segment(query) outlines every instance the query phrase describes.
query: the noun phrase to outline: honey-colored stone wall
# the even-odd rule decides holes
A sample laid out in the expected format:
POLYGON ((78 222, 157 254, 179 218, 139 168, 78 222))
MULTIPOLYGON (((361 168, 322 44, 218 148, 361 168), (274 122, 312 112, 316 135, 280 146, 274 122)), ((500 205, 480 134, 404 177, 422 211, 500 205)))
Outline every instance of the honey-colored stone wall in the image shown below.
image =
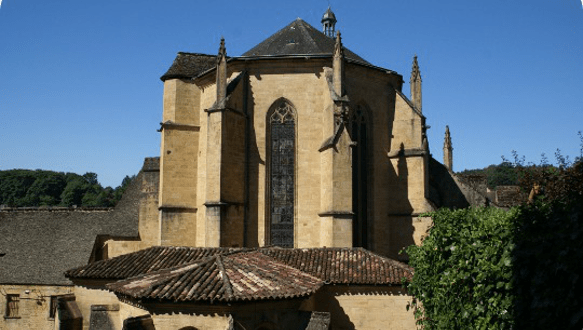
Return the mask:
POLYGON ((416 330, 414 315, 412 309, 407 310, 407 306, 411 301, 411 296, 407 295, 404 289, 397 287, 374 287, 342 286, 327 286, 315 295, 311 307, 318 311, 331 312, 331 329, 381 330, 416 330))
POLYGON ((196 85, 177 79, 164 81, 164 102, 163 119, 164 123, 161 134, 160 175, 159 202, 160 210, 158 230, 159 234, 158 244, 165 245, 175 245, 196 246, 197 194, 198 175, 197 171, 200 131, 200 107, 201 92, 196 85))
POLYGON ((70 293, 74 290, 72 286, 29 285, 8 285, 4 284, 0 286, 0 306, 2 314, 0 318, 0 330, 20 330, 24 329, 47 330, 55 330, 55 319, 50 317, 50 306, 51 296, 65 295, 70 293), (6 298, 6 294, 19 294, 17 318, 6 318, 6 309, 7 303, 6 298))
POLYGON ((169 306, 158 312, 151 313, 146 310, 128 303, 120 302, 120 312, 121 324, 126 319, 145 315, 149 314, 153 321, 156 330, 178 330, 184 327, 193 327, 200 330, 210 330, 227 329, 229 324, 229 316, 224 314, 212 313, 197 313, 180 311, 180 308, 168 309, 169 306))
MULTIPOLYGON (((268 132, 270 111, 278 100, 286 100, 296 110, 295 201, 294 247, 352 246, 352 220, 350 215, 352 194, 352 160, 349 131, 344 132, 332 149, 320 150, 325 141, 334 135, 334 102, 327 76, 331 74, 332 59, 280 59, 229 63, 227 76, 234 89, 229 93, 226 110, 217 112, 213 108, 216 101, 215 74, 210 74, 196 79, 194 85, 176 79, 165 81, 165 119, 174 120, 183 112, 197 113, 183 117, 185 122, 195 123, 199 128, 195 131, 166 130, 162 138, 162 163, 160 203, 192 207, 196 212, 178 209, 166 217, 163 209, 160 226, 168 238, 161 238, 162 244, 176 244, 196 246, 262 246, 269 243, 269 192, 267 176, 269 169, 268 132), (188 100, 180 101, 180 95, 188 100)), ((423 118, 395 88, 401 88, 401 75, 346 63, 345 83, 349 109, 361 108, 366 112, 369 141, 368 160, 370 177, 368 188, 368 249, 384 255, 396 256, 402 245, 414 241, 414 222, 403 223, 402 215, 416 215, 433 209, 426 199, 427 187, 427 157, 423 155, 389 158, 388 154, 401 148, 421 150, 423 146, 423 118)))
POLYGON ((113 311, 107 313, 111 317, 111 321, 116 325, 118 329, 121 329, 122 322, 121 324, 119 309, 120 303, 116 295, 109 291, 102 289, 105 282, 95 282, 93 283, 87 282, 80 285, 76 283, 73 292, 76 298, 76 303, 80 310, 83 317, 83 330, 89 330, 91 313, 91 307, 94 305, 109 305, 113 311))

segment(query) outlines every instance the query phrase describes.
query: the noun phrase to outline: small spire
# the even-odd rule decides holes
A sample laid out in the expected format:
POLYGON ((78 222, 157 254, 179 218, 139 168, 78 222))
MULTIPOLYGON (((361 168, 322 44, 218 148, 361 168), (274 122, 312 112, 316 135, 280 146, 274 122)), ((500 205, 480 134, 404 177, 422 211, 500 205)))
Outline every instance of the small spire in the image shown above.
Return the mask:
POLYGON ((337 31, 336 33, 335 46, 335 52, 334 50, 335 56, 343 56, 344 54, 340 31, 337 31))
POLYGON ((336 36, 334 53, 333 60, 333 84, 334 90, 339 97, 344 96, 344 54, 341 37, 340 31, 337 31, 336 36))
POLYGON ((321 22, 323 26, 323 32, 327 37, 334 38, 335 32, 335 25, 337 21, 335 15, 329 6, 325 13, 324 14, 322 19, 321 22))
POLYGON ((422 85, 421 75, 418 62, 417 55, 414 56, 411 75, 410 82, 410 88, 411 96, 410 98, 413 104, 419 112, 422 112, 422 98, 421 83, 422 85))
POLYGON ((410 82, 413 82, 417 80, 421 80, 421 76, 418 62, 418 58, 416 54, 414 56, 413 62, 411 75, 410 82))
POLYGON ((443 150, 444 164, 447 169, 451 171, 453 171, 453 150, 451 138, 449 128, 449 126, 446 126, 444 144, 443 150))
POLYGON ((222 37, 221 40, 219 50, 217 57, 216 72, 216 91, 217 93, 216 108, 221 109, 225 108, 226 104, 227 88, 227 65, 226 52, 225 41, 222 37))

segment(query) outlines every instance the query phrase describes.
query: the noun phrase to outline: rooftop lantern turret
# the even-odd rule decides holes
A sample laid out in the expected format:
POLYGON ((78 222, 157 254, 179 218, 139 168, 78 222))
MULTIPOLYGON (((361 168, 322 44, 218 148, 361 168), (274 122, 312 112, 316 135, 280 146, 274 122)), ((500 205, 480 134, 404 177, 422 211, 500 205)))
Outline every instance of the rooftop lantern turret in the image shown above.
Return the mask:
POLYGON ((321 21, 322 23, 323 28, 323 32, 327 37, 331 38, 335 38, 335 25, 337 21, 334 13, 332 12, 330 7, 329 6, 326 12, 325 12, 321 21))

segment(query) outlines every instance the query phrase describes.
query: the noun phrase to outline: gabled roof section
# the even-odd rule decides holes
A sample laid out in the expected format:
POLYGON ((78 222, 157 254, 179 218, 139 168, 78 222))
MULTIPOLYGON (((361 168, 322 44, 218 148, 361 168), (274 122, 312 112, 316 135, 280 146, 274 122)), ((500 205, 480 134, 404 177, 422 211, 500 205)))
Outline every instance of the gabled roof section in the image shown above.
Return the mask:
POLYGON ((92 263, 66 272, 66 276, 73 279, 104 279, 119 280, 178 266, 184 266, 202 259, 241 251, 242 252, 256 251, 272 258, 279 262, 316 277, 327 283, 336 284, 387 285, 400 285, 403 278, 411 280, 413 273, 413 269, 405 264, 373 253, 361 248, 323 248, 291 249, 274 247, 253 249, 229 248, 161 247, 161 246, 149 248, 132 253, 92 263))
POLYGON ((190 79, 196 77, 202 73, 216 66, 216 62, 217 56, 204 54, 179 52, 176 57, 172 65, 164 75, 160 78, 163 82, 168 79, 190 79))
MULTIPOLYGON (((301 19, 299 18, 277 32, 242 55, 242 57, 274 57, 306 55, 333 55, 334 51, 335 40, 330 38, 301 19)), ((367 65, 372 65, 356 54, 344 47, 345 55, 347 59, 367 65)))
POLYGON ((323 281, 318 278, 281 263, 266 255, 257 251, 239 251, 237 252, 216 255, 189 264, 142 275, 107 285, 108 289, 120 294, 135 298, 177 302, 214 301, 224 302, 295 298, 312 294, 323 285, 323 281))

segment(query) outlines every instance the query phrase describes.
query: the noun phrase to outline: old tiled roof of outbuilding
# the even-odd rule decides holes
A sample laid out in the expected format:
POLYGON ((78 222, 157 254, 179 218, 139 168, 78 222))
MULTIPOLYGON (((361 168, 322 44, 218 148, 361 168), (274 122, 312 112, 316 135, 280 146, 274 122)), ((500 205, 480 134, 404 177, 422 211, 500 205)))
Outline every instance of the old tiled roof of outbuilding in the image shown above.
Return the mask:
POLYGON ((64 276, 63 272, 75 266, 89 262, 97 235, 132 237, 138 237, 138 201, 142 176, 138 175, 133 181, 125 192, 121 201, 112 210, 76 208, 32 208, 7 209, 0 211, 0 253, 6 254, 1 258, 0 271, 0 284, 27 284, 72 285, 71 281, 64 276))
POLYGON ((126 254, 109 259, 99 261, 77 268, 68 270, 65 275, 71 278, 110 279, 119 280, 137 276, 143 274, 183 265, 209 257, 240 250, 239 248, 203 248, 160 246, 156 246, 126 254))
MULTIPOLYGON (((242 57, 263 57, 286 56, 325 55, 334 55, 335 39, 327 37, 326 35, 303 20, 298 18, 285 27, 269 37, 242 55, 242 57)), ((344 47, 344 54, 347 59, 364 64, 369 65, 371 64, 348 49, 344 47)))
POLYGON ((312 294, 323 285, 323 281, 316 277, 284 264, 258 251, 241 251, 232 253, 218 254, 184 265, 149 273, 107 285, 107 288, 119 294, 135 298, 162 300, 179 302, 212 301, 226 302, 274 299, 284 299, 300 297, 312 294))
POLYGON ((413 269, 406 264, 381 256, 362 248, 311 248, 299 249, 263 248, 261 252, 295 268, 318 277, 331 284, 351 284, 374 285, 401 284, 403 278, 412 279, 413 269))
POLYGON ((405 264, 373 253, 361 248, 320 248, 290 249, 273 247, 269 248, 247 249, 176 247, 163 247, 157 246, 113 258, 92 263, 66 272, 67 277, 75 279, 102 279, 119 280, 177 266, 183 266, 200 260, 206 257, 238 251, 258 251, 284 264, 319 278, 327 283, 334 284, 390 285, 400 285, 403 278, 412 279, 413 269, 405 264))

